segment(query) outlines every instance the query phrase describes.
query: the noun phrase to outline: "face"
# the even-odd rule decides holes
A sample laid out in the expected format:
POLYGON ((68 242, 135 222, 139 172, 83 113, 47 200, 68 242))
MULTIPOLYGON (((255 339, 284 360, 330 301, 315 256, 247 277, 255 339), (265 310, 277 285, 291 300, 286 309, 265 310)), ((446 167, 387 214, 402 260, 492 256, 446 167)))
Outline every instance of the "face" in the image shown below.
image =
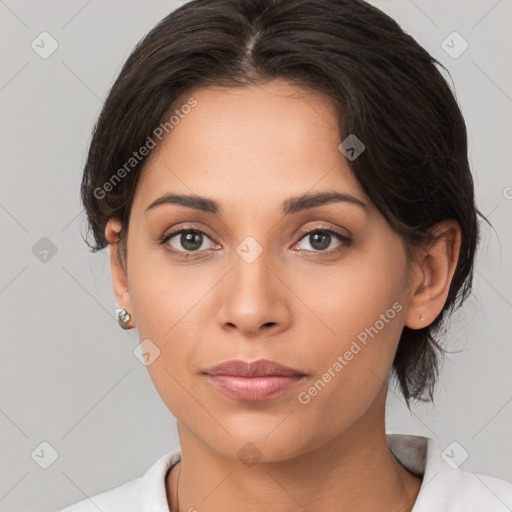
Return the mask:
POLYGON ((403 243, 361 189, 338 147, 341 143, 335 110, 325 99, 276 80, 260 87, 201 89, 193 92, 197 105, 184 115, 150 156, 141 175, 131 210, 127 246, 127 296, 140 338, 158 356, 147 367, 160 396, 182 426, 201 443, 229 458, 251 441, 266 461, 284 460, 312 450, 346 432, 373 411, 384 412, 379 396, 385 390, 411 292, 403 243), (235 359, 246 361, 268 359, 300 371, 302 378, 285 381, 291 385, 259 399, 229 395, 217 387, 204 372, 223 362, 235 359), (147 208, 165 194, 200 196, 214 202, 201 210, 169 201, 147 208), (340 193, 338 199, 325 202, 291 202, 291 198, 322 193, 340 193))

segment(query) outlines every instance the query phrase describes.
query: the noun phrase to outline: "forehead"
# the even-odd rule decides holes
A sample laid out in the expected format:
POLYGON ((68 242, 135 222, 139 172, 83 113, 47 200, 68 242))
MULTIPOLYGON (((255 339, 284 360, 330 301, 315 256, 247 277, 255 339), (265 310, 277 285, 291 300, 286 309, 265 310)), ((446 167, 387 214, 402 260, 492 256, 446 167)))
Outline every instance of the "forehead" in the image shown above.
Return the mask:
MULTIPOLYGON (((340 141, 339 121, 337 111, 329 100, 318 93, 279 81, 274 81, 263 85, 234 88, 202 88, 183 96, 183 106, 192 97, 196 105, 179 116, 179 120, 151 153, 143 168, 134 203, 148 203, 164 192, 177 191, 216 197, 221 202, 251 201, 260 205, 276 201, 294 194, 331 189, 364 196, 343 155, 338 148, 340 141)), ((180 102, 173 109, 180 111, 180 102)))

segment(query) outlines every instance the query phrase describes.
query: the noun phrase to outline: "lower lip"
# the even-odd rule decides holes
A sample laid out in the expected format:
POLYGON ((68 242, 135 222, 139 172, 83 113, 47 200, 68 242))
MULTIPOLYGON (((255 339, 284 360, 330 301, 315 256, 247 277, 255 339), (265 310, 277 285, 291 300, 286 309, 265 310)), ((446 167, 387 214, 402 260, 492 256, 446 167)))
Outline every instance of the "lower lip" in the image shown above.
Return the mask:
POLYGON ((276 376, 246 377, 226 375, 214 375, 216 376, 207 375, 209 382, 215 387, 226 395, 236 399, 255 401, 263 401, 277 396, 297 385, 304 377, 298 376, 276 376))

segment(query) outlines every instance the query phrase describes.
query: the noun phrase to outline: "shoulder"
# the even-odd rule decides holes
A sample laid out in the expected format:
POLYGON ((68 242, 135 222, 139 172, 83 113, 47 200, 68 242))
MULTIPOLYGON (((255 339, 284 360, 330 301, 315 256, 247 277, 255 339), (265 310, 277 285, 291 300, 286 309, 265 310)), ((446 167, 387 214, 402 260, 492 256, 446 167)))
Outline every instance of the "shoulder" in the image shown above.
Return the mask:
POLYGON ((455 472, 452 474, 437 474, 438 481, 435 486, 444 496, 446 510, 458 510, 466 512, 509 512, 512 508, 512 483, 506 481, 486 474, 461 470, 455 470, 448 469, 455 472))
POLYGON ((181 450, 176 450, 165 454, 161 457, 139 477, 129 481, 117 487, 84 499, 54 512, 96 512, 100 511, 105 512, 144 512, 148 511, 157 512, 168 512, 165 484, 165 478, 169 469, 181 459, 181 450))
POLYGON ((82 500, 55 512, 98 512, 98 510, 105 512, 123 511, 128 512, 133 512, 137 511, 136 504, 140 486, 140 478, 129 481, 122 485, 112 489, 82 500))
POLYGON ((387 434, 388 443, 392 452, 405 467, 414 473, 422 475, 422 484, 414 506, 412 512, 482 512, 510 512, 512 508, 512 483, 486 474, 463 470, 461 466, 467 457, 467 453, 459 443, 453 442, 445 446, 433 439, 415 435, 387 434))

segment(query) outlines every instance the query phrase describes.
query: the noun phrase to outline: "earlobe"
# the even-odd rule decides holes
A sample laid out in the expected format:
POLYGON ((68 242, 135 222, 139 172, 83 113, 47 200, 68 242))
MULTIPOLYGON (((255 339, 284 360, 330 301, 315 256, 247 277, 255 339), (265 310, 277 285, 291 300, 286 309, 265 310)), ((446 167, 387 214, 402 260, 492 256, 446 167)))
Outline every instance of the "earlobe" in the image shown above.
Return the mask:
POLYGON ((112 279, 113 289, 116 299, 119 308, 123 308, 129 313, 131 318, 127 326, 129 329, 135 327, 133 316, 133 312, 130 300, 130 296, 128 287, 127 276, 121 260, 121 256, 119 246, 119 235, 122 225, 120 219, 113 218, 108 221, 105 230, 105 236, 109 244, 110 258, 110 263, 112 279))
POLYGON ((458 223, 454 220, 446 220, 437 224, 432 229, 434 239, 427 249, 419 253, 418 261, 414 263, 416 271, 405 321, 405 325, 412 329, 421 329, 431 324, 439 314, 443 308, 447 298, 454 273, 458 262, 461 240, 461 232, 458 223))

